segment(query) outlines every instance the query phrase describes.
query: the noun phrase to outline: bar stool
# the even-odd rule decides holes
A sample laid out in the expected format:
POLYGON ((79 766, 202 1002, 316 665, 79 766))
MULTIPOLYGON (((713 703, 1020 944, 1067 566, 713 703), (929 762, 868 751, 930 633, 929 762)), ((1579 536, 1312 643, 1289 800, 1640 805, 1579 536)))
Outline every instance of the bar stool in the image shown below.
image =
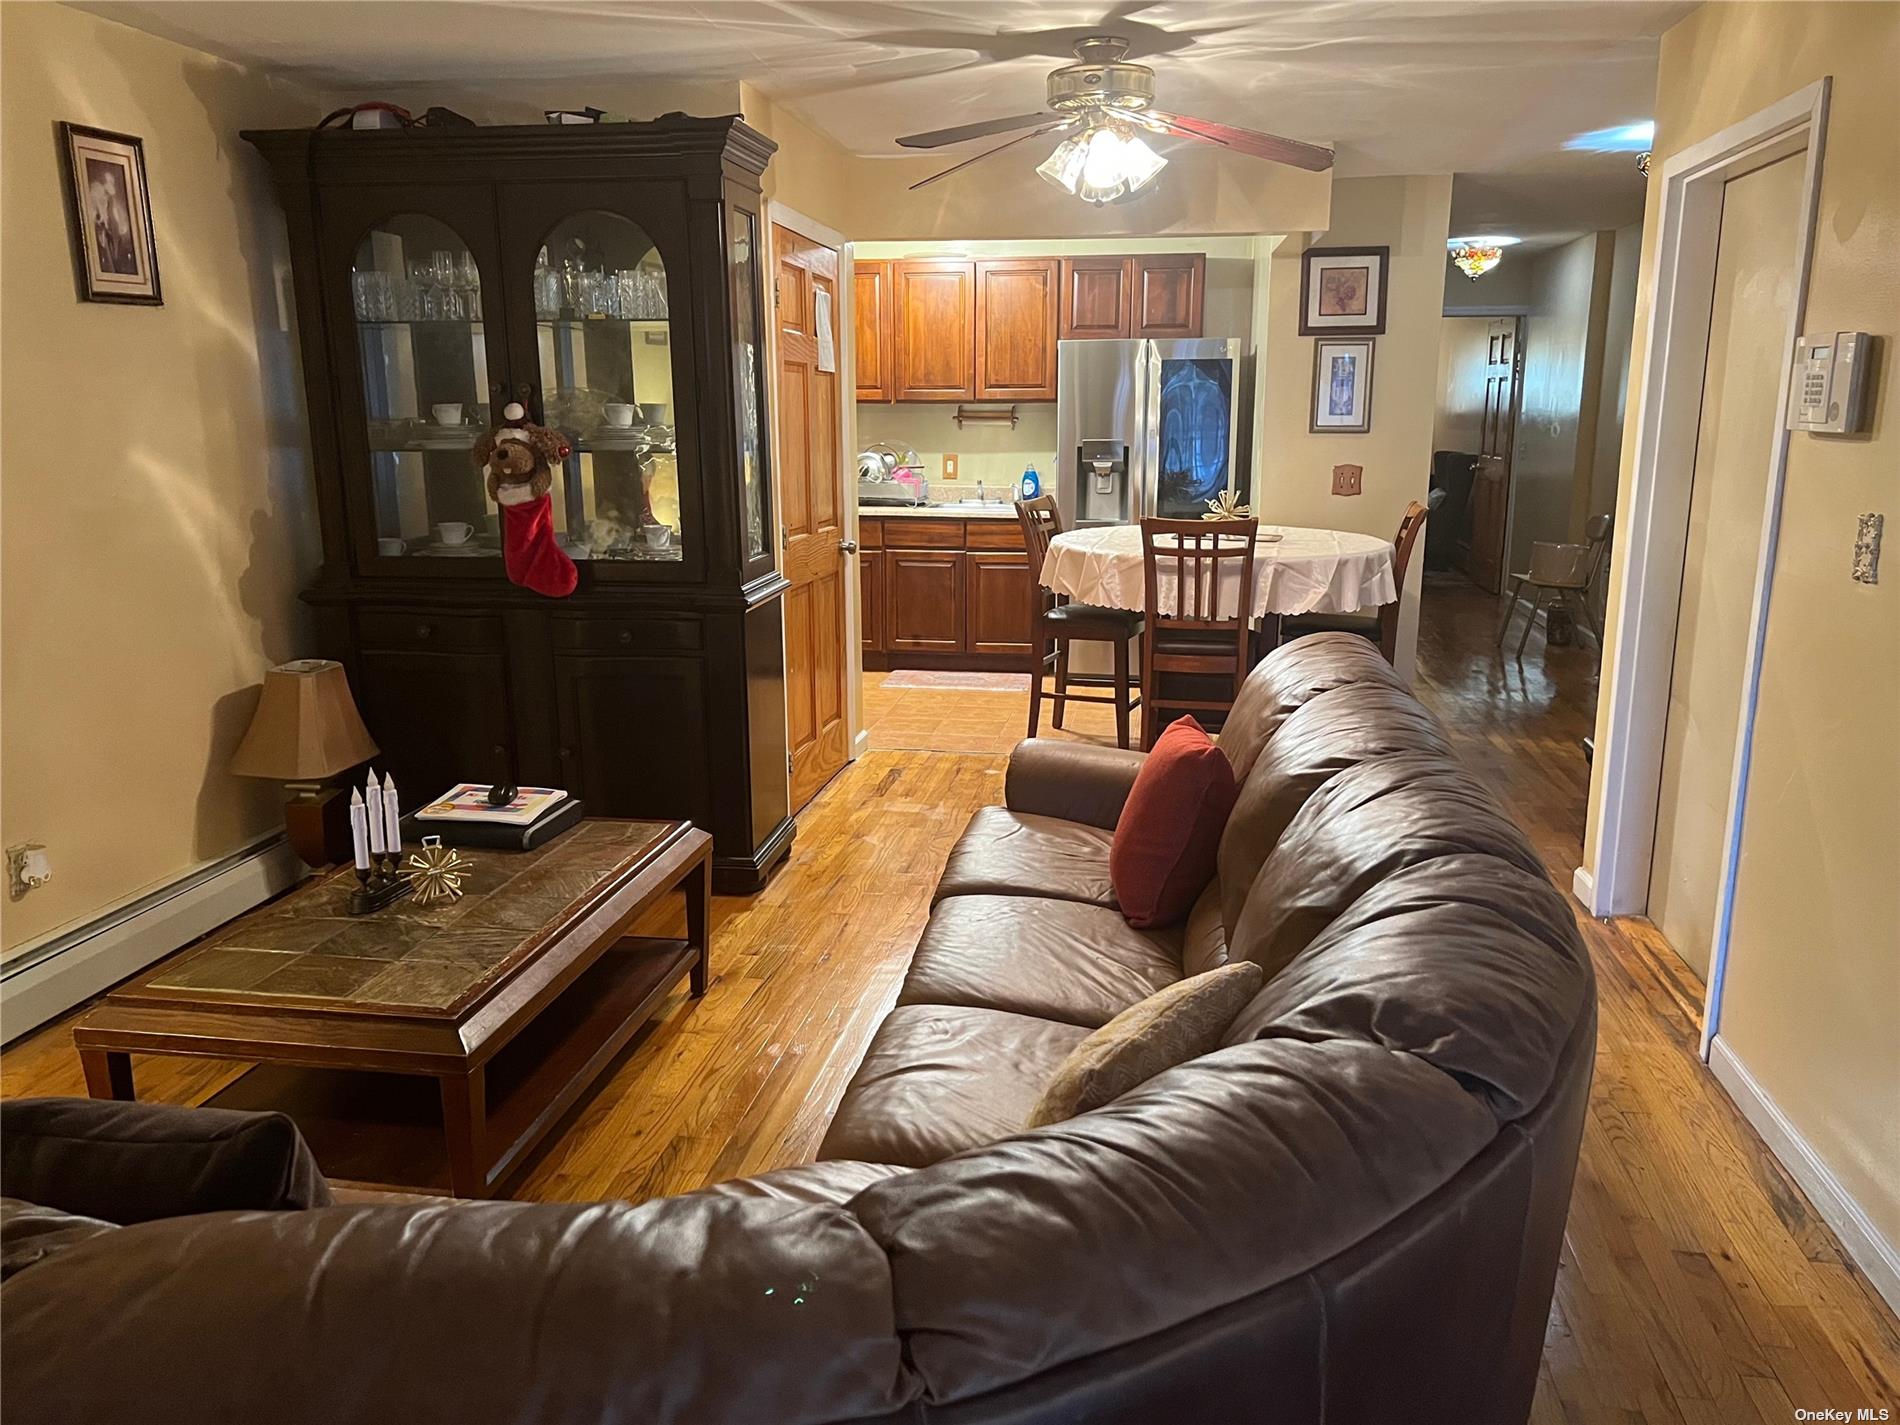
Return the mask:
POLYGON ((1042 568, 1052 540, 1065 531, 1054 496, 1041 496, 1015 504, 1028 556, 1032 682, 1028 718, 1028 737, 1038 736, 1042 698, 1049 696, 1054 702, 1052 725, 1060 730, 1067 702, 1112 704, 1116 710, 1118 747, 1130 747, 1130 713, 1141 701, 1132 697, 1128 645, 1143 634, 1144 620, 1140 612, 1070 602, 1041 584, 1042 568), (1113 654, 1113 674, 1070 674, 1069 645, 1077 640, 1108 642, 1113 654), (1110 697, 1068 692, 1070 685, 1114 689, 1110 697), (1055 692, 1044 695, 1044 675, 1054 666, 1055 692))

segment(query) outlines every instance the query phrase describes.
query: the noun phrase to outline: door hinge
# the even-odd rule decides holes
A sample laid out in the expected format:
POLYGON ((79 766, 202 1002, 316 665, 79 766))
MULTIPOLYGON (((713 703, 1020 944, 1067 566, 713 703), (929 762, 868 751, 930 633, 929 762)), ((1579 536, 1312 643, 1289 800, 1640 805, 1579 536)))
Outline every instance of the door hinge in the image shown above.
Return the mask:
POLYGON ((788 752, 786 758, 786 771, 788 776, 792 775, 794 770, 794 759, 793 754, 788 752))

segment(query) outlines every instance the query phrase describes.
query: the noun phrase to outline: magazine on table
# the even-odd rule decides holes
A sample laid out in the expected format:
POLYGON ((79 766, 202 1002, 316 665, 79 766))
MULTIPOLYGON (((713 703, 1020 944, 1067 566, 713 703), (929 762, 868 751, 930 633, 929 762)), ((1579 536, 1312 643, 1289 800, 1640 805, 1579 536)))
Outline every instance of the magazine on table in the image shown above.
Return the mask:
POLYGON ((566 790, 536 787, 519 787, 512 801, 500 806, 490 805, 488 784, 462 783, 455 786, 440 798, 419 809, 414 815, 417 821, 445 823, 481 823, 523 827, 531 825, 570 799, 566 790))

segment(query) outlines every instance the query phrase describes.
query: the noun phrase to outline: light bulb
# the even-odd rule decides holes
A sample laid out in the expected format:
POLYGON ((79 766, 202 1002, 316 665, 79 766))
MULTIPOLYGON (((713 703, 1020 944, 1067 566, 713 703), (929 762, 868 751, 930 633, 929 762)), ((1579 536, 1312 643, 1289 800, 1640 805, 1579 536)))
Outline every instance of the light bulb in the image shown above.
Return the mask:
POLYGON ((1103 204, 1133 192, 1152 180, 1168 162, 1152 151, 1140 137, 1105 124, 1087 129, 1083 134, 1063 141, 1037 171, 1043 178, 1092 204, 1103 204))

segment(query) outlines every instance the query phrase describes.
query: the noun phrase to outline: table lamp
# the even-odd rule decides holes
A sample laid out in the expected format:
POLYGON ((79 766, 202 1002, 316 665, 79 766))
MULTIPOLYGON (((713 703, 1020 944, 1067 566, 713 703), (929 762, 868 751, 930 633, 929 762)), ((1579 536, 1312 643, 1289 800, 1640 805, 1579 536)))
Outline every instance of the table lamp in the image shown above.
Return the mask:
POLYGON ((379 753, 354 704, 343 665, 331 660, 303 659, 268 669, 252 722, 231 761, 230 770, 236 775, 276 779, 287 783, 285 814, 287 841, 307 865, 319 866, 349 859, 351 852, 347 792, 323 782, 373 758, 379 753))

